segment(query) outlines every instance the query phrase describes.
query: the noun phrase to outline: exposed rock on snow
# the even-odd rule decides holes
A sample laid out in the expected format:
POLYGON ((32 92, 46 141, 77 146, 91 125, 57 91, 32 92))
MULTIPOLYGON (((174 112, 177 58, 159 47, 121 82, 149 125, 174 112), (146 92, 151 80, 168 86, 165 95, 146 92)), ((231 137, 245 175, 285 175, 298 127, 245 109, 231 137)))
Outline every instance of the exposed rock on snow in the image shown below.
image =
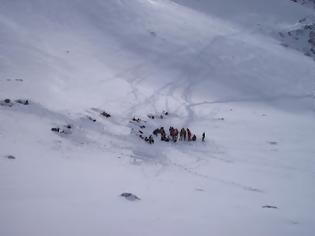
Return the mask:
POLYGON ((0 105, 3 106, 12 107, 13 105, 12 101, 11 100, 7 98, 8 99, 0 100, 0 105))
MULTIPOLYGON (((0 105, 4 106, 8 106, 9 107, 13 106, 14 104, 11 99, 7 98, 5 99, 0 101, 0 105)), ((16 103, 24 105, 28 105, 30 104, 29 100, 25 99, 19 99, 15 100, 16 103)))
POLYGON ((152 114, 148 114, 147 117, 153 120, 156 119, 163 119, 170 114, 169 113, 169 112, 164 111, 160 114, 154 114, 156 115, 152 114))
POLYGON ((292 30, 287 32, 283 32, 279 33, 279 36, 283 46, 292 48, 302 52, 307 56, 312 57, 315 61, 315 23, 310 24, 302 25, 300 28, 292 30))
POLYGON ((278 209, 278 207, 270 205, 265 205, 261 207, 263 208, 276 209, 278 209))
POLYGON ((102 116, 108 118, 112 117, 111 116, 110 114, 104 111, 99 114, 102 116))
POLYGON ((141 200, 139 197, 131 193, 122 193, 120 196, 125 198, 130 201, 136 201, 141 200))
POLYGON ((4 157, 7 157, 5 158, 12 160, 16 159, 16 157, 12 155, 8 155, 4 157))
POLYGON ((96 119, 90 116, 87 116, 87 119, 93 122, 96 122, 96 119))
POLYGON ((15 102, 23 105, 29 105, 29 100, 25 99, 18 99, 16 100, 15 101, 15 102))
POLYGON ((51 128, 51 131, 56 133, 65 134, 71 134, 71 133, 72 126, 70 125, 66 125, 62 128, 58 127, 55 127, 51 128))

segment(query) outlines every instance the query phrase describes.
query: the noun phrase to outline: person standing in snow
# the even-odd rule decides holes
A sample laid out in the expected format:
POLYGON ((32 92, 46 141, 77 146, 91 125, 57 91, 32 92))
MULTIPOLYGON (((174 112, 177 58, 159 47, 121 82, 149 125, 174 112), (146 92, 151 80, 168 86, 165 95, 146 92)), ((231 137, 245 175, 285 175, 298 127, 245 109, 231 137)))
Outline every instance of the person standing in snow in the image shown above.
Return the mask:
POLYGON ((159 130, 158 128, 154 130, 153 133, 155 136, 159 136, 158 135, 160 132, 160 128, 159 130))
POLYGON ((167 137, 166 138, 166 133, 163 126, 162 128, 161 126, 160 131, 161 137, 161 141, 166 141, 167 137))
POLYGON ((179 132, 177 128, 175 128, 174 131, 173 141, 176 142, 177 142, 179 132))
POLYGON ((202 137, 202 142, 205 142, 205 132, 203 132, 202 137))
POLYGON ((186 138, 186 131, 183 127, 180 132, 180 141, 184 140, 185 142, 186 138))
POLYGON ((169 130, 171 138, 172 139, 174 139, 174 129, 172 125, 168 130, 169 130))
POLYGON ((191 141, 191 132, 188 127, 187 130, 188 141, 191 141))
POLYGON ((153 135, 150 135, 148 141, 150 144, 154 144, 154 140, 152 136, 153 135))

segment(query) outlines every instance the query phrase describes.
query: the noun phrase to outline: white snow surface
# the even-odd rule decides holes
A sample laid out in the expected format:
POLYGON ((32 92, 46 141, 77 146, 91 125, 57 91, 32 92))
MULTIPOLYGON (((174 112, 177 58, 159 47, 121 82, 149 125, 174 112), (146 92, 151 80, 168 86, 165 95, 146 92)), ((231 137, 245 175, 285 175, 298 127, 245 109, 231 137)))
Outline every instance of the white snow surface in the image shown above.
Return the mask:
POLYGON ((313 60, 299 52, 282 46, 270 33, 295 27, 296 22, 314 11, 287 0, 105 0, 55 0, 0 0, 0 100, 11 99, 14 106, 0 105, 0 236, 133 235, 223 235, 244 236, 289 235, 310 236, 315 230, 315 141, 315 65, 313 60), (130 122, 133 117, 140 117, 144 122, 146 135, 161 126, 189 127, 197 136, 197 142, 163 143, 156 138, 153 145, 147 144, 136 135, 138 125, 130 122), (119 195, 124 192, 129 192, 138 196, 140 201, 129 201, 119 195), (53 133, 51 127, 63 127, 69 124, 73 127, 66 133, 53 133), (162 119, 149 120, 147 114, 160 115, 164 110, 170 113, 162 119), (29 99, 30 105, 15 104, 14 99, 29 99), (101 117, 100 111, 110 112, 111 118, 101 117), (206 142, 200 142, 202 132, 206 132, 206 142), (8 159, 7 155, 13 155, 16 159, 8 159))

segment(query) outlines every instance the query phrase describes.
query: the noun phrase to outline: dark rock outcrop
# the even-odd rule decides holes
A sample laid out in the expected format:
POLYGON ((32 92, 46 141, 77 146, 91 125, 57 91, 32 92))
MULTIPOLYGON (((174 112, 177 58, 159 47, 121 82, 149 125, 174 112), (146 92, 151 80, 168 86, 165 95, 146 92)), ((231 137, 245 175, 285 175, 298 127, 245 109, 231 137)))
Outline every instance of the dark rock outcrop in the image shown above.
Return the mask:
POLYGON ((139 197, 131 193, 129 193, 125 192, 127 193, 122 193, 120 196, 125 198, 130 201, 136 201, 141 200, 139 197))

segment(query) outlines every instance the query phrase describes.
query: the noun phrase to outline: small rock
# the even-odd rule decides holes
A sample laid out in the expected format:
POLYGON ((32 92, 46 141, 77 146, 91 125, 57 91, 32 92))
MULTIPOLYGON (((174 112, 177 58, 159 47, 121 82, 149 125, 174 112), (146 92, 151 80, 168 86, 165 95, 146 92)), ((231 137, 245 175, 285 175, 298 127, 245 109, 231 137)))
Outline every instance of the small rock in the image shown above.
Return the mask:
POLYGON ((10 99, 7 98, 3 100, 0 100, 0 105, 3 106, 12 107, 13 105, 13 104, 10 99))
POLYGON ((195 190, 200 192, 204 192, 205 190, 201 188, 196 188, 195 190))
POLYGON ((101 115, 107 118, 111 117, 112 116, 108 113, 104 111, 105 112, 101 112, 101 115))
POLYGON ((56 132, 60 133, 58 132, 60 132, 60 128, 51 128, 51 131, 56 132))
POLYGON ((152 37, 156 37, 158 35, 153 31, 151 31, 150 34, 152 37))
POLYGON ((302 23, 306 21, 306 18, 303 18, 299 20, 299 23, 302 23))
POLYGON ((263 208, 276 209, 278 209, 278 207, 269 205, 266 205, 261 207, 263 208))
POLYGON ((142 200, 140 198, 135 195, 131 193, 123 193, 119 196, 124 197, 128 200, 131 201, 135 201, 142 200))
POLYGON ((140 118, 136 118, 134 117, 133 116, 132 121, 138 122, 138 123, 142 120, 140 118))
POLYGON ((91 116, 87 116, 88 119, 93 122, 96 122, 96 119, 92 118, 91 116))
POLYGON ((29 105, 29 101, 26 99, 18 99, 14 102, 24 105, 29 105))
POLYGON ((7 157, 5 158, 9 159, 13 160, 17 158, 16 157, 12 155, 5 156, 7 157))
POLYGON ((146 116, 148 116, 148 118, 153 119, 155 119, 155 116, 150 114, 146 116))

